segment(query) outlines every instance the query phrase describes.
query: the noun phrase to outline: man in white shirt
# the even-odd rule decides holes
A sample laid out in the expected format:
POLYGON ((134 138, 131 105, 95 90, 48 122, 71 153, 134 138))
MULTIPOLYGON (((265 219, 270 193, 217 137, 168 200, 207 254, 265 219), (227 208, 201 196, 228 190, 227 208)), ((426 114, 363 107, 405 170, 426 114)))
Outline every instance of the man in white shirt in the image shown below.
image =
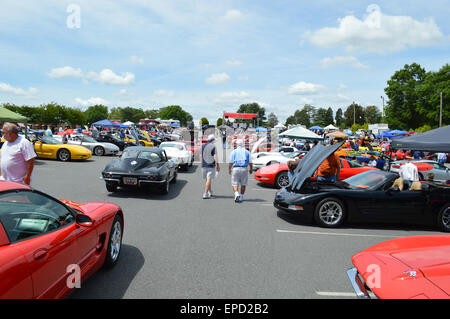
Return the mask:
POLYGON ((446 153, 437 153, 437 158, 439 163, 441 164, 445 164, 446 160, 447 160, 447 156, 446 153))
POLYGON ((27 185, 31 185, 31 177, 34 166, 34 159, 36 156, 33 145, 26 139, 22 136, 18 135, 19 130, 16 125, 9 123, 5 123, 3 127, 3 135, 5 142, 2 146, 0 156, 1 160, 0 167, 0 171, 1 179, 14 182, 22 183, 27 185))
POLYGON ((399 174, 401 178, 406 181, 410 181, 414 182, 415 181, 419 181, 418 170, 417 166, 411 163, 407 163, 403 165, 401 165, 400 169, 399 174))

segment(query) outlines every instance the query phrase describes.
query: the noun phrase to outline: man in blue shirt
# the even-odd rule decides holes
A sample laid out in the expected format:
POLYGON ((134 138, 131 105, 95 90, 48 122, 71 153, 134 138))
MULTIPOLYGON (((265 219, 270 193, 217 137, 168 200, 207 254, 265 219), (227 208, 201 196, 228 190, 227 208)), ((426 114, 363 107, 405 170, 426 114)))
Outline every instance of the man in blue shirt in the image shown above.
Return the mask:
POLYGON ((230 154, 229 161, 229 173, 232 177, 232 185, 234 192, 234 196, 235 202, 242 202, 248 180, 248 173, 252 174, 253 168, 251 161, 251 156, 249 151, 243 148, 244 143, 242 139, 237 139, 236 144, 237 148, 230 154), (238 191, 240 185, 241 187, 241 195, 238 191))

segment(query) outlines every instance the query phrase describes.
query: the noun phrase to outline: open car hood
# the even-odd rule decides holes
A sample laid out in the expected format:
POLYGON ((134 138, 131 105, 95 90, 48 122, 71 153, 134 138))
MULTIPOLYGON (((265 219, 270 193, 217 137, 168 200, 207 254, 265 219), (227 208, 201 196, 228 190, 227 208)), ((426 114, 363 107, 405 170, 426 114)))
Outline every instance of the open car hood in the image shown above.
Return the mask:
POLYGON ((268 137, 264 136, 255 143, 251 151, 252 155, 254 153, 256 153, 256 151, 258 148, 267 138, 268 137))
POLYGON ((291 184, 291 189, 296 190, 300 189, 306 179, 312 176, 317 169, 324 160, 342 146, 345 142, 341 142, 333 145, 325 146, 319 143, 308 152, 300 161, 294 173, 294 177, 291 184))

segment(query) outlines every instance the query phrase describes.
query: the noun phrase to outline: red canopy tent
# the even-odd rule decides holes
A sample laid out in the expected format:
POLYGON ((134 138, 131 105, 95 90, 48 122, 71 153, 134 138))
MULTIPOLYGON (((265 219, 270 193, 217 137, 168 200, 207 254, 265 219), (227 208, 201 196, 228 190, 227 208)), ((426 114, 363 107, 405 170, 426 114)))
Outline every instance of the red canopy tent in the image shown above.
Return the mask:
POLYGON ((256 113, 224 113, 224 117, 232 118, 243 119, 252 119, 257 118, 258 114, 256 113))

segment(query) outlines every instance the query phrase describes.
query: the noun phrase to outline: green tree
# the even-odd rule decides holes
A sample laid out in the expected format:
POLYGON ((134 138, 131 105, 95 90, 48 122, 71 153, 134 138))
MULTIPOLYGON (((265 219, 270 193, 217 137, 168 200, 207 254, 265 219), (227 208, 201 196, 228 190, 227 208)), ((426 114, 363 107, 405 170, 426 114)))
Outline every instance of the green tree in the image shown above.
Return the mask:
POLYGON ((328 123, 327 125, 331 124, 334 125, 333 112, 331 108, 332 107, 329 107, 326 112, 325 117, 325 122, 328 123))
POLYGON ((274 113, 272 111, 268 116, 267 125, 272 128, 278 124, 278 119, 274 113))
POLYGON ((285 124, 286 126, 292 124, 300 124, 305 126, 309 128, 311 125, 316 113, 316 110, 314 106, 307 104, 300 110, 295 111, 293 115, 288 117, 285 124))
MULTIPOLYGON (((426 70, 416 63, 409 65, 405 65, 403 69, 396 71, 389 81, 387 82, 388 86, 385 88, 385 92, 389 99, 385 108, 386 118, 390 127, 402 129, 416 128, 423 124, 423 118, 417 106, 428 97, 419 94, 419 87, 424 83, 426 75, 426 70)), ((428 108, 425 106, 428 102, 422 103, 424 109, 428 108)))
POLYGON ((218 127, 222 125, 223 123, 223 118, 218 118, 216 122, 216 127, 218 127))
POLYGON ((318 125, 324 127, 328 125, 329 124, 327 120, 327 109, 323 108, 320 108, 316 111, 312 125, 318 125))
POLYGON ((103 105, 93 105, 95 106, 91 106, 85 111, 86 123, 91 124, 98 121, 103 120, 108 118, 108 107, 103 105))
POLYGON ((175 120, 179 120, 182 125, 186 126, 188 121, 192 121, 193 120, 192 115, 182 109, 180 106, 176 105, 172 105, 170 106, 164 107, 160 109, 159 114, 160 118, 164 120, 174 119, 175 120))
POLYGON ((126 107, 121 109, 121 118, 122 122, 125 122, 130 121, 134 123, 138 123, 140 120, 145 118, 145 113, 142 109, 138 108, 128 107, 126 107))
POLYGON ((208 125, 209 123, 208 119, 204 117, 203 116, 200 120, 200 126, 204 125, 208 125))
POLYGON ((377 107, 375 106, 366 106, 368 107, 364 108, 364 114, 365 122, 371 124, 381 123, 381 117, 382 119, 381 113, 377 107))
POLYGON ((145 113, 146 118, 152 119, 156 119, 160 117, 159 112, 160 114, 160 111, 156 109, 152 109, 150 110, 146 110, 145 113))
POLYGON ((364 108, 356 103, 352 103, 351 105, 347 107, 346 111, 344 112, 345 122, 345 126, 350 127, 354 124, 354 120, 355 122, 357 124, 363 125, 365 123, 364 114, 364 108), (356 114, 355 112, 356 109, 356 114), (353 115, 355 114, 356 116, 353 115))
MULTIPOLYGON (((265 112, 265 108, 261 107, 258 103, 252 103, 248 104, 241 104, 237 112, 238 113, 254 113, 258 114, 259 123, 260 125, 264 125, 265 120, 266 122, 265 112)), ((249 123, 250 123, 254 120, 239 120, 236 122, 249 123)))
POLYGON ((339 108, 336 113, 335 118, 335 125, 341 129, 344 123, 343 112, 341 108, 339 108))
POLYGON ((112 108, 111 108, 108 115, 108 119, 112 121, 121 121, 122 123, 122 108, 118 107, 114 107, 112 108))
POLYGON ((450 124, 450 107, 448 107, 450 100, 450 65, 446 64, 437 72, 428 72, 425 77, 425 79, 422 84, 418 89, 418 94, 420 98, 417 104, 417 110, 424 122, 431 126, 435 127, 439 127, 440 107, 440 93, 442 92, 443 101, 442 114, 442 125, 450 124))

